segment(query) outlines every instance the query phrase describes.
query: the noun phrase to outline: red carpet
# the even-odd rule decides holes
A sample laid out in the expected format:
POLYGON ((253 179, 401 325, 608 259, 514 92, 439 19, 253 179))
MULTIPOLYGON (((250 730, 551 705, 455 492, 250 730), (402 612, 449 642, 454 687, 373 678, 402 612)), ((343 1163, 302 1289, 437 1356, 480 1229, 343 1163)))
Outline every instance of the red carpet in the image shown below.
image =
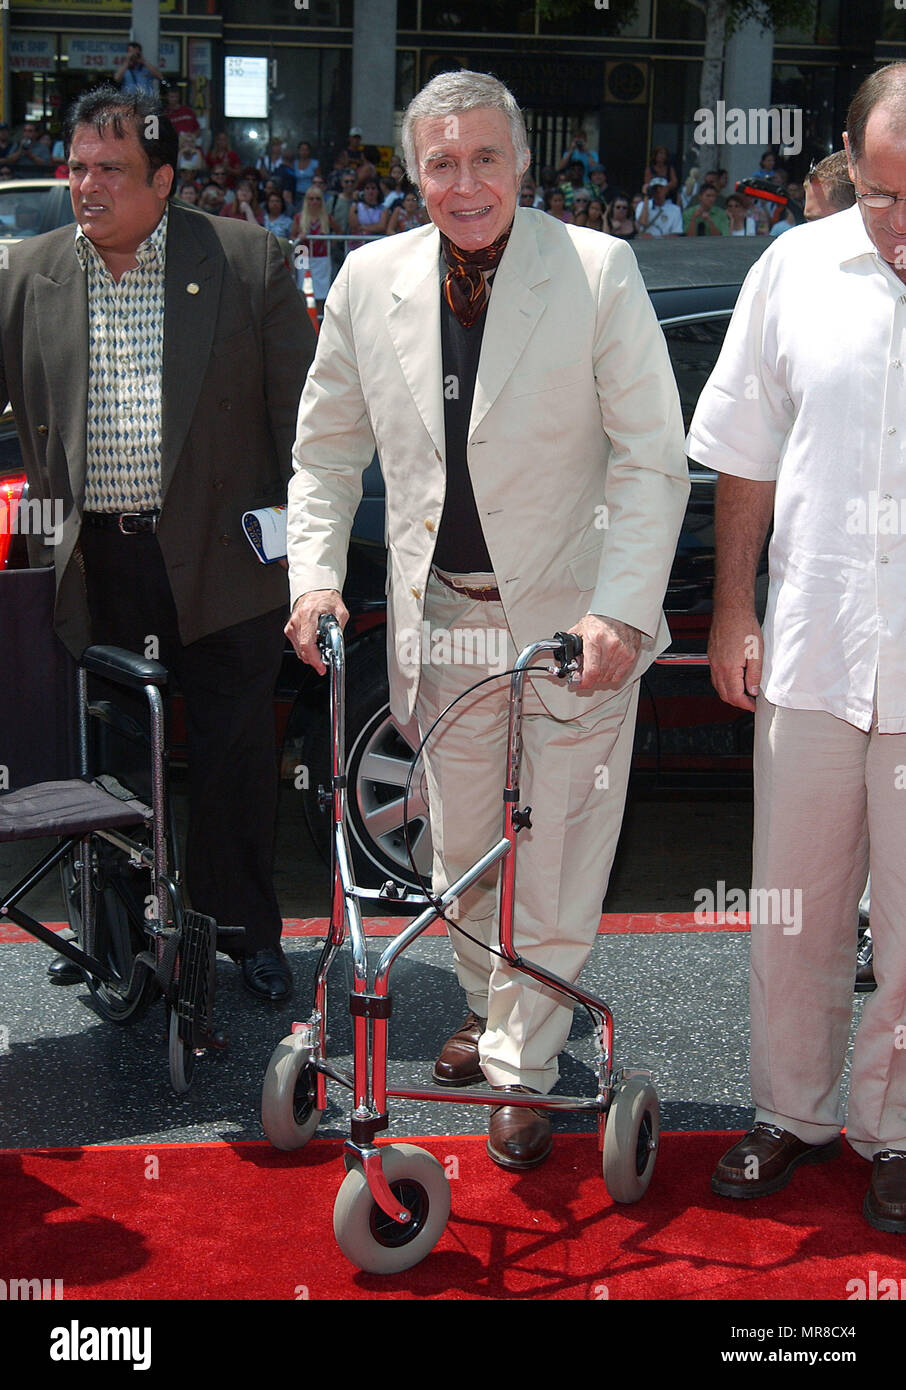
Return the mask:
MULTIPOLYGON (((665 912, 661 913, 615 913, 602 915, 597 934, 647 934, 671 932, 749 931, 746 914, 731 914, 728 922, 726 914, 710 914, 702 912, 665 912)), ((284 919, 282 937, 311 937, 324 939, 329 925, 328 919, 323 918, 284 919)), ((365 917, 366 935, 370 937, 391 937, 399 933, 406 924, 404 916, 388 917, 365 917)), ((34 942, 35 938, 9 921, 0 922, 0 944, 34 942)), ((424 934, 428 936, 441 936, 447 932, 442 923, 433 923, 424 934)), ((46 923, 53 930, 62 930, 66 923, 46 923)))
POLYGON ((265 1143, 116 1147, 0 1153, 3 1274, 63 1279, 63 1299, 261 1299, 684 1300, 849 1299, 861 1279, 867 1286, 906 1289, 906 1239, 873 1231, 859 1215, 871 1168, 847 1149, 838 1161, 800 1171, 785 1191, 753 1203, 719 1200, 707 1187, 711 1167, 730 1142, 725 1134, 665 1135, 652 1186, 637 1206, 616 1207, 605 1192, 594 1137, 558 1135, 553 1159, 536 1172, 518 1176, 494 1168, 484 1154, 484 1138, 455 1136, 417 1141, 446 1165, 453 1189, 451 1219, 438 1247, 421 1265, 387 1279, 355 1271, 337 1249, 332 1232, 333 1202, 344 1173, 339 1142, 316 1139, 296 1154, 280 1154, 265 1143))

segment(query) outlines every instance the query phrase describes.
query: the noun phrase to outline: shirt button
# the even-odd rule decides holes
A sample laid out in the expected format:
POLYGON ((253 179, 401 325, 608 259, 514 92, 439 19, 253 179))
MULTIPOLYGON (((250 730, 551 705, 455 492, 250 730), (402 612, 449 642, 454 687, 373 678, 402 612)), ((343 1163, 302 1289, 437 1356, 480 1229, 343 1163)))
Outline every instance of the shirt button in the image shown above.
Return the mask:
POLYGON ((433 533, 436 529, 435 525, 432 520, 428 519, 424 521, 425 528, 428 532, 433 533))
POLYGON ((888 435, 894 435, 896 432, 896 427, 889 427, 887 431, 888 435))
POLYGON ((48 435, 48 428, 45 424, 41 424, 37 426, 37 434, 44 436, 48 435))
POLYGON ((222 399, 219 403, 220 410, 229 411, 231 410, 231 401, 228 399, 222 399))
POLYGON ((889 563, 889 558, 886 554, 879 556, 879 563, 884 564, 889 563))
POLYGON ((222 490, 224 484, 222 480, 216 479, 213 483, 213 488, 216 490, 222 490))
POLYGON ((418 588, 412 587, 409 592, 417 599, 421 599, 421 592, 418 588))
POLYGON ((896 368, 900 368, 902 365, 901 359, 893 359, 891 365, 896 368))
POLYGON ((228 546, 231 542, 231 537, 228 535, 224 535, 220 537, 220 543, 225 546, 228 546))
POLYGON ((435 457, 438 461, 442 461, 442 457, 440 451, 435 448, 435 457))

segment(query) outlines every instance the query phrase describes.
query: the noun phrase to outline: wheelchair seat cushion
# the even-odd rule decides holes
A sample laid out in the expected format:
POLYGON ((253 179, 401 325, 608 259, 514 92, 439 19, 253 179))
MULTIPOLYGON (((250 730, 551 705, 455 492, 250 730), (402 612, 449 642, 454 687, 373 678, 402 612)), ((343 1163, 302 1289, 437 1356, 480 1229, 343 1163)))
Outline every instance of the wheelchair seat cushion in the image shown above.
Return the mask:
POLYGON ((150 820, 152 812, 134 796, 126 799, 114 795, 94 783, 74 779, 35 784, 0 796, 0 843, 50 836, 83 835, 93 831, 129 826, 150 820))

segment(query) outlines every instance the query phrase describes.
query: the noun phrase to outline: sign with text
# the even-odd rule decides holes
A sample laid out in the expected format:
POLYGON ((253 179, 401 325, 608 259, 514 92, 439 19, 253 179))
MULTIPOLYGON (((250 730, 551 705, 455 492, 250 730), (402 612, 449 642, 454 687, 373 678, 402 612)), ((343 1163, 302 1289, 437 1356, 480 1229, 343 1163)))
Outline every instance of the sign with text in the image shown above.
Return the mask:
POLYGON ((225 58, 225 100, 224 113, 227 118, 260 118, 268 116, 268 58, 231 55, 225 58))
MULTIPOLYGON (((132 0, 15 0, 16 9, 78 9, 84 11, 113 12, 130 12, 132 8, 132 0)), ((159 9, 163 12, 175 12, 177 8, 176 0, 159 0, 159 9)))
MULTIPOLYGON (((114 71, 126 55, 128 39, 122 38, 111 38, 73 36, 64 38, 64 51, 68 57, 69 70, 114 71)), ((156 66, 164 73, 178 73, 180 69, 180 45, 178 40, 161 39, 159 43, 159 56, 156 66)))
POLYGON ((56 42, 54 37, 43 34, 20 33, 10 35, 8 45, 10 69, 14 71, 40 71, 51 70, 55 67, 56 57, 56 42))

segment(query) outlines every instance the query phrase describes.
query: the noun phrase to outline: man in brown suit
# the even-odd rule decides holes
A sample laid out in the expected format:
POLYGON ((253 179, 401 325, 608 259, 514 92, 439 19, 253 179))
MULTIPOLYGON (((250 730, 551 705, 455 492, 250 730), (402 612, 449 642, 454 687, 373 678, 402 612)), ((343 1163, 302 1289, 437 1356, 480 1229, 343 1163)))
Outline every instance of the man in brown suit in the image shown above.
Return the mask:
POLYGON ((76 230, 69 226, 14 246, 0 280, 0 389, 16 414, 31 496, 58 506, 63 518, 59 535, 32 538, 31 563, 56 566, 56 631, 75 655, 90 641, 117 642, 156 655, 173 671, 185 700, 190 783, 187 883, 195 908, 247 931, 242 975, 251 992, 271 1001, 288 997, 292 979, 280 946, 281 921, 272 882, 272 850, 277 784, 271 701, 282 652, 281 630, 288 596, 284 569, 259 565, 241 532, 243 511, 283 501, 298 400, 315 346, 312 328, 274 237, 247 224, 215 219, 170 203, 178 145, 170 123, 149 96, 106 88, 83 95, 69 116, 66 139, 76 230))

